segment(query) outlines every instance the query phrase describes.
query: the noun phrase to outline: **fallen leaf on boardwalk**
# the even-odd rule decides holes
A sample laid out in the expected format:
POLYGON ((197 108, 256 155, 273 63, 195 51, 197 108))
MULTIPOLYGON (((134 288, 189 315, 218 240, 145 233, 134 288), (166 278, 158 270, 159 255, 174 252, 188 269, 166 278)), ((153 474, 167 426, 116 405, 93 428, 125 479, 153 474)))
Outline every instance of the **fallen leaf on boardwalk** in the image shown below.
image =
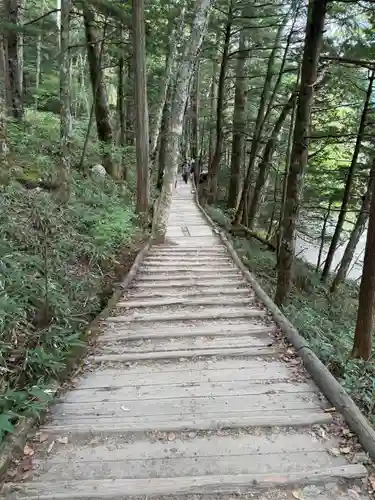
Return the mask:
POLYGON ((50 453, 51 453, 52 450, 54 446, 55 442, 56 441, 52 441, 47 450, 48 455, 50 453))
POLYGON ((330 407, 332 408, 328 408, 324 410, 327 414, 328 413, 335 412, 336 410, 336 408, 334 407, 330 407))
POLYGON ((48 434, 44 433, 40 433, 39 438, 39 442, 42 443, 48 440, 48 436, 49 438, 48 434))
POLYGON ((68 444, 68 437, 61 437, 63 438, 59 438, 58 437, 57 442, 61 444, 66 444, 64 445, 68 444))
POLYGON ((320 437, 324 439, 327 439, 327 435, 325 430, 324 429, 320 427, 317 432, 320 437))
POLYGON ((121 410, 125 412, 129 412, 130 410, 131 409, 124 407, 126 406, 121 406, 121 410))
POLYGON ((298 491, 293 491, 292 493, 293 497, 297 499, 298 500, 303 500, 302 494, 298 491))
POLYGON ((332 455, 338 457, 336 456, 340 456, 340 450, 337 448, 331 448, 330 450, 329 448, 329 453, 332 455))
POLYGON ((168 441, 174 441, 176 439, 176 435, 173 433, 169 433, 168 436, 168 441))
POLYGON ((352 489, 348 489, 347 492, 351 498, 355 499, 356 500, 356 499, 360 499, 360 496, 358 492, 352 489))
POLYGON ((23 450, 24 455, 27 456, 33 456, 34 454, 34 450, 30 447, 27 445, 26 445, 23 450))
POLYGON ((24 461, 21 466, 22 471, 25 472, 30 471, 32 468, 32 461, 31 457, 27 457, 24 461))
POLYGON ((343 454, 349 454, 351 451, 351 447, 342 447, 344 448, 340 448, 340 452, 343 454))
POLYGON ((375 490, 375 477, 374 475, 370 475, 368 479, 372 489, 375 490))

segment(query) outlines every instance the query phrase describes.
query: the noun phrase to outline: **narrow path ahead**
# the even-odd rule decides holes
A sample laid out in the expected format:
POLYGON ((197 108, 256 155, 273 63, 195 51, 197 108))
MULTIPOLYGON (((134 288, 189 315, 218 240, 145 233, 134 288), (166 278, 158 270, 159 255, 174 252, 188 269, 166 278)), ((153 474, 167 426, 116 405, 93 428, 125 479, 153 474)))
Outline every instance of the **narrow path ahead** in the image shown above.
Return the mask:
POLYGON ((37 436, 32 478, 28 472, 26 481, 8 485, 5 499, 125 499, 130 497, 207 498, 238 498, 319 500, 350 499, 358 491, 367 470, 360 464, 349 464, 344 456, 331 452, 341 445, 330 433, 332 413, 323 411, 327 404, 307 377, 290 349, 286 348, 266 310, 258 301, 216 236, 204 220, 194 202, 189 186, 180 184, 174 196, 167 237, 175 243, 152 248, 130 290, 122 297, 111 317, 103 323, 103 332, 94 355, 88 361, 88 370, 52 409, 50 420, 37 436))

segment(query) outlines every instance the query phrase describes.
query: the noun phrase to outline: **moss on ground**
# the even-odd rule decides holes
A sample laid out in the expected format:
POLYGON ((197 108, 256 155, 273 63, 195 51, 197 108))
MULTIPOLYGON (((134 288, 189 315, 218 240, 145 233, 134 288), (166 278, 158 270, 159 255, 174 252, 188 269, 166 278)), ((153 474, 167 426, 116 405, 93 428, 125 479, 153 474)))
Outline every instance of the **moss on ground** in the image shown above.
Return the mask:
MULTIPOLYGON (((284 314, 307 340, 315 353, 347 390, 375 426, 375 361, 365 362, 354 360, 349 360, 348 356, 352 346, 355 326, 358 301, 358 287, 348 280, 334 296, 329 295, 326 287, 322 286, 319 277, 311 267, 297 258, 295 269, 295 277, 289 303, 283 310, 284 314)), ((243 261, 267 293, 273 298, 275 292, 277 276, 275 254, 255 239, 246 239, 238 237, 232 237, 233 244, 243 261)), ((217 208, 208 207, 207 211, 213 220, 224 229, 228 229, 230 225, 230 220, 224 212, 217 208)))

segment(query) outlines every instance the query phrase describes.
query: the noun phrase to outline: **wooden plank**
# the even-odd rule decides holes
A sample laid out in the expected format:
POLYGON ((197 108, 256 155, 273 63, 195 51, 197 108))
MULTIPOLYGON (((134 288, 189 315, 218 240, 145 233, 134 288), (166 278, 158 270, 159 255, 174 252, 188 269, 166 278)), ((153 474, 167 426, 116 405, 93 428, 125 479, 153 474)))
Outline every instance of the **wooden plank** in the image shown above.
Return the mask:
MULTIPOLYGON (((218 279, 216 280, 230 279, 238 281, 242 283, 243 282, 241 276, 237 273, 230 271, 223 272, 219 271, 209 272, 200 270, 195 273, 176 274, 170 275, 170 280, 196 280, 200 281, 218 279)), ((137 279, 137 283, 143 283, 154 282, 159 281, 164 282, 168 281, 164 272, 160 274, 140 274, 137 279)))
POLYGON ((95 363, 118 362, 131 362, 139 360, 175 359, 200 357, 209 356, 248 356, 271 357, 279 355, 281 353, 280 349, 273 348, 251 347, 231 348, 227 347, 225 348, 199 349, 194 349, 182 351, 164 351, 134 352, 129 352, 125 354, 108 354, 98 355, 91 358, 91 361, 95 363))
POLYGON ((235 358, 228 360, 216 360, 217 368, 210 368, 200 361, 196 362, 189 367, 180 362, 178 367, 163 363, 160 367, 150 366, 149 370, 145 371, 145 367, 131 367, 126 369, 112 370, 107 369, 89 373, 86 377, 79 379, 79 388, 141 386, 152 386, 161 385, 165 386, 177 384, 212 382, 218 383, 230 380, 235 381, 252 381, 261 383, 267 381, 282 380, 286 380, 291 377, 292 373, 286 364, 277 362, 269 363, 256 361, 254 367, 248 368, 243 368, 236 366, 235 362, 240 360, 235 358), (233 361, 233 368, 228 368, 228 363, 224 364, 220 361, 233 361))
POLYGON ((6 486, 5 495, 15 490, 19 492, 23 490, 26 496, 18 499, 26 498, 30 500, 61 500, 119 498, 123 497, 125 491, 127 496, 148 496, 204 494, 217 495, 222 494, 255 493, 265 489, 291 486, 292 487, 330 482, 340 479, 359 479, 367 475, 367 469, 362 464, 350 464, 343 466, 324 467, 316 469, 312 468, 308 471, 294 471, 279 474, 271 473, 244 474, 232 475, 214 475, 137 479, 96 479, 81 481, 30 482, 22 485, 9 483, 6 486))
POLYGON ((145 432, 157 430, 163 432, 177 432, 186 430, 203 431, 222 429, 254 428, 291 427, 306 427, 319 424, 323 425, 332 423, 332 414, 322 412, 313 412, 309 409, 290 412, 283 410, 266 413, 256 413, 251 415, 247 412, 240 412, 236 414, 216 415, 186 415, 182 418, 176 415, 160 416, 148 416, 141 419, 132 419, 94 418, 90 419, 82 417, 77 420, 70 418, 63 422, 55 421, 41 430, 44 432, 62 435, 70 434, 107 433, 111 434, 131 432, 145 432))
POLYGON ((210 277, 209 278, 200 276, 196 278, 184 278, 179 277, 168 280, 144 281, 138 280, 132 285, 132 289, 138 289, 136 288, 146 289, 146 288, 150 290, 155 289, 167 288, 168 290, 174 287, 184 288, 188 287, 198 289, 202 288, 223 287, 227 286, 238 287, 244 287, 244 282, 238 278, 231 276, 224 279, 221 277, 217 279, 210 277))
POLYGON ((251 304, 251 297, 242 297, 238 298, 234 297, 222 297, 202 297, 186 299, 186 297, 180 298, 180 297, 157 299, 152 299, 140 301, 141 300, 131 300, 121 301, 116 304, 116 308, 126 308, 130 309, 135 308, 160 307, 171 305, 192 306, 217 306, 221 305, 226 306, 251 304))
POLYGON ((155 328, 144 328, 135 330, 130 327, 128 328, 106 329, 104 334, 98 337, 97 344, 105 343, 109 341, 154 339, 163 338, 191 338, 203 336, 208 336, 212 338, 217 337, 225 337, 229 335, 231 338, 247 336, 254 338, 254 337, 263 339, 267 338, 269 343, 272 339, 271 334, 275 332, 275 328, 261 325, 248 325, 243 323, 235 324, 228 323, 195 327, 182 325, 177 330, 175 327, 171 328, 163 327, 159 329, 155 328))
MULTIPOLYGON (((296 452, 290 451, 287 455, 278 453, 273 455, 247 455, 240 453, 236 456, 217 456, 213 455, 209 457, 176 457, 168 456, 164 458, 138 460, 131 457, 124 459, 117 459, 118 453, 113 449, 112 457, 102 449, 102 460, 85 460, 72 458, 74 462, 69 461, 54 463, 50 460, 45 464, 41 464, 34 459, 34 464, 38 469, 39 480, 48 481, 74 480, 101 479, 125 479, 131 477, 145 479, 151 477, 170 477, 193 476, 199 474, 244 474, 271 473, 276 470, 278 474, 286 473, 294 469, 309 471, 312 463, 316 466, 325 467, 332 466, 335 461, 327 453, 314 451, 296 452)), ((91 446, 91 456, 93 456, 95 449, 91 446)), ((342 465, 345 459, 341 459, 337 465, 342 465)))
POLYGON ((251 413, 271 412, 281 410, 289 410, 310 409, 315 412, 320 409, 320 403, 316 393, 289 393, 237 395, 211 395, 193 396, 184 398, 172 397, 161 399, 149 399, 129 400, 121 399, 116 401, 94 402, 85 403, 80 401, 69 403, 62 402, 55 405, 52 412, 55 419, 64 419, 68 416, 77 417, 94 418, 101 417, 128 420, 136 418, 142 419, 147 416, 168 415, 179 415, 198 414, 204 415, 208 414, 225 416, 226 414, 251 413))
MULTIPOLYGON (((104 437, 98 436, 94 446, 86 441, 80 440, 60 447, 52 456, 47 453, 39 452, 38 457, 41 461, 45 456, 53 463, 65 463, 72 460, 73 465, 78 462, 110 461, 145 460, 157 460, 167 458, 184 458, 193 459, 198 458, 246 456, 252 461, 258 456, 260 460, 269 461, 273 459, 270 455, 284 455, 288 453, 298 453, 323 452, 329 456, 327 451, 333 444, 333 440, 319 441, 309 434, 300 430, 291 432, 277 433, 268 432, 227 435, 195 435, 192 439, 182 434, 176 435, 174 440, 161 439, 153 440, 143 436, 138 439, 118 442, 115 437, 104 437)), ((251 463, 245 464, 250 468, 255 464, 251 463)), ((332 461, 337 462, 336 457, 332 456, 332 461)), ((277 469, 277 460, 275 464, 277 469)))
POLYGON ((188 321, 213 319, 212 320, 232 318, 251 318, 262 317, 266 315, 266 310, 244 307, 231 308, 228 310, 213 307, 200 310, 196 310, 190 311, 188 317, 185 311, 177 311, 171 312, 167 311, 159 313, 147 313, 129 314, 125 316, 116 316, 108 317, 104 322, 113 323, 146 322, 160 322, 181 321, 189 320, 188 321))
POLYGON ((188 301, 190 298, 207 297, 241 297, 245 296, 250 297, 254 297, 255 295, 250 288, 240 285, 239 286, 231 285, 217 286, 208 288, 194 289, 188 286, 174 288, 172 287, 156 289, 148 289, 130 288, 126 295, 124 294, 122 298, 124 299, 157 298, 166 298, 173 297, 186 298, 188 301))
POLYGON ((175 352, 179 350, 183 351, 221 349, 246 348, 250 349, 254 347, 263 348, 272 347, 273 343, 270 337, 266 336, 260 337, 259 336, 253 337, 247 335, 239 337, 232 337, 228 335, 211 338, 207 337, 165 338, 166 337, 158 338, 152 337, 147 339, 135 340, 131 341, 125 338, 118 340, 116 338, 100 344, 100 348, 97 352, 101 355, 106 354, 125 354, 147 352, 156 352, 160 353, 165 352, 175 352))
POLYGON ((237 381, 217 382, 207 382, 180 384, 136 386, 123 386, 100 388, 91 388, 70 391, 64 395, 61 401, 65 403, 89 403, 119 401, 125 400, 134 401, 145 399, 187 398, 204 396, 206 395, 211 397, 241 395, 247 396, 265 394, 285 394, 289 393, 298 394, 309 394, 314 393, 314 388, 311 384, 303 383, 295 384, 282 382, 278 382, 269 384, 255 384, 248 380, 242 381, 237 381))

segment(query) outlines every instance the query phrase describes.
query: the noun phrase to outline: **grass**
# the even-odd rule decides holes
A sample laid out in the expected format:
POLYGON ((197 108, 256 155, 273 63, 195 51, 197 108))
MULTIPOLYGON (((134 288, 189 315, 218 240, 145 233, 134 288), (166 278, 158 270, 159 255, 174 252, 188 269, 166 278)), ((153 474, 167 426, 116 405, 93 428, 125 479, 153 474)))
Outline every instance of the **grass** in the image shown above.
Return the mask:
MULTIPOLYGON (((25 189, 14 179, 0 188, 0 442, 21 416, 38 416, 51 399, 50 387, 66 370, 73 353, 84 344, 83 333, 87 325, 104 307, 112 289, 113 281, 125 273, 135 253, 136 244, 142 238, 133 209, 134 184, 131 177, 128 184, 116 184, 109 179, 99 180, 73 170, 71 199, 67 205, 56 204, 53 194, 39 189, 25 189)), ((11 151, 11 171, 14 175, 34 179, 53 177, 56 168, 59 125, 58 117, 48 113, 28 112, 25 123, 20 127, 11 122, 9 129, 9 140, 11 151)), ((85 123, 76 123, 73 147, 73 162, 78 163, 85 134, 85 123)), ((98 163, 100 159, 96 141, 90 140, 87 165, 98 163)), ((129 150, 129 165, 133 158, 129 150)))
MULTIPOLYGON (((373 360, 367 362, 347 359, 352 345, 355 326, 358 300, 358 287, 347 281, 333 297, 321 283, 319 277, 309 265, 298 259, 295 266, 295 277, 289 303, 283 310, 285 315, 308 341, 314 352, 342 384, 375 426, 375 364, 373 360)), ((257 279, 259 283, 272 298, 275 291, 277 278, 275 254, 269 250, 255 239, 248 240, 243 238, 235 237, 232 241, 240 257, 257 279)), ((207 211, 213 220, 224 229, 228 229, 230 220, 224 212, 217 208, 208 207, 207 211)))

